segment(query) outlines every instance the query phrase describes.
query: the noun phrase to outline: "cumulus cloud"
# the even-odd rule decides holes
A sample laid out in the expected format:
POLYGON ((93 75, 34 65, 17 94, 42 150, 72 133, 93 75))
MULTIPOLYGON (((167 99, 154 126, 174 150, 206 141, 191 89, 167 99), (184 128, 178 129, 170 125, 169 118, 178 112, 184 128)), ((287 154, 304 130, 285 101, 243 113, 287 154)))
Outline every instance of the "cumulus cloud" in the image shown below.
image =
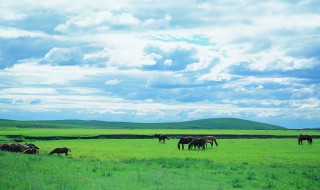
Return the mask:
POLYGON ((111 86, 116 85, 117 85, 122 81, 118 79, 112 79, 114 80, 109 80, 104 83, 107 85, 113 85, 111 86))
POLYGON ((76 16, 70 19, 65 23, 64 24, 60 24, 53 30, 60 32, 76 31, 80 29, 81 30, 89 29, 89 31, 92 27, 96 27, 107 30, 110 28, 116 29, 118 27, 128 27, 137 25, 141 22, 140 21, 130 13, 126 13, 114 14, 112 12, 106 11, 100 11, 96 12, 91 12, 76 16))
POLYGON ((181 70, 185 70, 188 65, 198 61, 197 55, 197 51, 196 49, 191 47, 192 46, 182 46, 176 45, 178 46, 172 47, 169 49, 165 49, 161 47, 153 46, 149 46, 145 48, 145 52, 148 56, 148 54, 155 55, 161 55, 157 57, 156 56, 154 61, 156 62, 156 63, 152 65, 148 65, 144 66, 144 69, 149 70, 174 70, 172 71, 181 70))
POLYGON ((18 2, 2 2, 0 14, 0 103, 6 117, 22 119, 27 116, 31 118, 62 118, 75 117, 91 119, 102 119, 150 121, 183 120, 210 117, 238 117, 288 125, 297 126, 298 121, 290 122, 294 118, 302 118, 304 123, 311 119, 313 127, 319 120, 314 116, 319 116, 319 63, 319 6, 317 1, 240 1, 235 4, 228 1, 217 1, 213 4, 206 1, 166 1, 147 3, 139 1, 121 1, 116 3, 99 0, 93 2, 56 1, 46 2, 35 0, 23 0, 18 2))
POLYGON ((68 66, 73 65, 78 65, 83 63, 83 60, 84 56, 80 48, 74 47, 70 48, 54 48, 49 51, 44 57, 43 63, 48 63, 54 65, 68 66))

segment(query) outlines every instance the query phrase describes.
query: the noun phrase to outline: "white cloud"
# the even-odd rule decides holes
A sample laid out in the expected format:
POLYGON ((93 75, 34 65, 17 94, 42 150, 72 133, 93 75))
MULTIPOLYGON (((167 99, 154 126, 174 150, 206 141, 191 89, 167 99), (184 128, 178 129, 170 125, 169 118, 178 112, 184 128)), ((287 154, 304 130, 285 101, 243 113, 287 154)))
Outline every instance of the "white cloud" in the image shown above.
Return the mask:
POLYGON ((104 83, 107 85, 113 85, 111 86, 115 85, 118 85, 121 81, 122 80, 114 79, 113 80, 109 80, 104 83))

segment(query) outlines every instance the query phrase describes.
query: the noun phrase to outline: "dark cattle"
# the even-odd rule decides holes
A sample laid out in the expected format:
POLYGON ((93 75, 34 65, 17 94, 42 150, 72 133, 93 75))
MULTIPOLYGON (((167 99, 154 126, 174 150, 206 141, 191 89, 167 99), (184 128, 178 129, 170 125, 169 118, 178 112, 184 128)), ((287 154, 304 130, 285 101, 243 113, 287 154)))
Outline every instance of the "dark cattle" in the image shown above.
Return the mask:
POLYGON ((30 148, 33 148, 26 145, 20 145, 20 152, 22 152, 22 153, 26 150, 30 148))
POLYGON ((163 141, 161 142, 164 143, 165 143, 165 139, 166 139, 170 140, 168 136, 164 134, 155 134, 154 137, 159 139, 159 142, 163 141))
POLYGON ((39 150, 39 148, 35 145, 31 143, 25 143, 25 145, 31 148, 34 148, 39 150))
POLYGON ((59 155, 64 153, 67 157, 68 153, 69 150, 70 152, 72 151, 68 148, 64 147, 62 148, 56 148, 50 152, 50 156, 51 155, 55 153, 59 155))
POLYGON ((218 144, 215 137, 213 136, 204 136, 203 139, 204 137, 207 141, 206 146, 207 148, 207 143, 210 143, 211 145, 211 150, 213 146, 213 142, 215 142, 215 145, 218 146, 218 144))
POLYGON ((39 154, 39 149, 31 148, 25 150, 21 153, 26 154, 39 154))
POLYGON ((301 145, 299 144, 303 145, 302 141, 305 140, 307 140, 309 145, 312 144, 312 137, 309 135, 302 135, 301 133, 298 137, 298 144, 301 145))
POLYGON ((201 149, 205 150, 205 146, 207 141, 205 138, 195 138, 189 143, 188 148, 190 151, 192 148, 193 147, 198 147, 198 149, 203 148, 201 149))
POLYGON ((182 149, 184 149, 184 144, 189 144, 194 138, 190 136, 186 136, 188 137, 181 137, 178 143, 178 146, 177 144, 179 151, 180 149, 180 145, 182 145, 182 149))
POLYGON ((21 145, 17 143, 12 143, 14 144, 10 144, 10 150, 8 151, 13 152, 21 152, 20 149, 21 149, 21 145))
POLYGON ((5 143, 6 144, 0 144, 0 150, 3 151, 10 151, 10 145, 5 143))

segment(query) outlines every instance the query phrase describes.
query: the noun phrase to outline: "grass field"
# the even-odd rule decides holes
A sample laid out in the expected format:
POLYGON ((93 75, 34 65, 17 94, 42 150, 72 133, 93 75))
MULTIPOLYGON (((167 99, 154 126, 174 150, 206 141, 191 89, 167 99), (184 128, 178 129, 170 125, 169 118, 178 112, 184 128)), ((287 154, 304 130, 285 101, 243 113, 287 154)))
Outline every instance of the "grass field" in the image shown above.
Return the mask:
POLYGON ((38 141, 32 142, 41 148, 41 155, 25 155, 17 153, 0 152, 0 185, 1 189, 317 189, 320 185, 320 145, 316 138, 313 145, 298 146, 296 139, 234 139, 218 140, 219 146, 212 149, 183 151, 177 149, 177 139, 171 139, 164 144, 158 143, 156 139, 124 139, 103 139, 99 140, 72 140, 38 141), (68 157, 55 155, 49 156, 47 153, 54 148, 68 146, 72 151, 68 157))
POLYGON ((120 134, 143 135, 153 135, 158 133, 171 135, 176 134, 187 134, 191 135, 200 134, 207 134, 216 135, 223 134, 246 135, 299 135, 300 133, 314 135, 320 135, 320 131, 316 130, 242 130, 214 129, 210 130, 206 129, 199 129, 195 130, 189 129, 53 129, 43 128, 39 129, 35 128, 27 129, 29 128, 8 128, 0 127, 0 136, 9 135, 39 136, 88 136, 107 135, 120 134))

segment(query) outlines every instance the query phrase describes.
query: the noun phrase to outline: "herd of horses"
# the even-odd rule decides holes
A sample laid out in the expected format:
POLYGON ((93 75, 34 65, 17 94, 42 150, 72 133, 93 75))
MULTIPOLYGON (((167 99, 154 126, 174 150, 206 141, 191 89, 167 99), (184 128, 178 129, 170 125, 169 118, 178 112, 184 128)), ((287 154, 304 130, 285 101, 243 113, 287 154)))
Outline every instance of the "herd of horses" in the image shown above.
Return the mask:
MULTIPOLYGON (((20 144, 18 143, 0 143, 0 150, 2 151, 15 152, 19 152, 23 154, 39 154, 40 150, 37 146, 31 143, 20 144)), ((64 147, 62 148, 56 148, 49 153, 51 155, 55 153, 59 155, 61 154, 65 154, 67 157, 69 150, 70 152, 72 151, 68 148, 64 147)))
MULTIPOLYGON (((187 136, 185 137, 181 137, 177 145, 179 150, 180 150, 180 144, 182 147, 182 149, 184 149, 184 145, 187 144, 188 144, 188 149, 191 150, 192 148, 196 148, 200 149, 201 147, 204 151, 207 147, 207 144, 210 143, 211 145, 211 149, 213 146, 213 141, 217 147, 218 145, 218 144, 215 137, 213 136, 206 136, 198 138, 195 138, 191 136, 187 136)), ((154 137, 157 138, 158 138, 159 142, 164 144, 166 139, 168 140, 170 139, 167 135, 163 134, 155 134, 154 137)))
MULTIPOLYGON (((213 146, 213 144, 214 142, 217 147, 218 145, 216 138, 213 136, 206 136, 198 138, 195 138, 191 136, 187 136, 185 137, 181 137, 179 141, 177 146, 180 151, 181 146, 183 151, 184 147, 185 146, 183 145, 188 144, 188 150, 191 150, 193 147, 194 149, 196 148, 205 150, 207 148, 207 144, 210 143, 211 145, 211 150, 213 146)), ((298 144, 301 145, 299 144, 303 145, 302 141, 307 140, 308 144, 312 144, 312 139, 311 135, 304 135, 300 134, 298 137, 298 144)), ((163 134, 155 134, 154 137, 159 139, 159 143, 163 142, 162 143, 164 144, 166 139, 168 140, 170 139, 167 135, 163 134)))
MULTIPOLYGON (((207 144, 211 144, 211 150, 214 142, 216 146, 218 146, 217 139, 213 136, 206 136, 198 138, 197 138, 190 136, 186 136, 180 138, 177 146, 180 151, 181 147, 183 151, 184 145, 188 144, 188 150, 195 149, 197 149, 196 148, 205 150, 207 148, 207 144)), ((0 151, 17 152, 19 152, 25 154, 39 154, 40 150, 37 146, 31 143, 20 144, 18 143, 0 143, 0 151)), ((49 154, 51 155, 54 154, 58 154, 58 156, 61 154, 66 154, 64 155, 68 156, 68 152, 72 152, 69 148, 65 147, 61 148, 56 148, 52 150, 49 154)), ((308 144, 312 144, 312 139, 311 135, 304 135, 300 134, 298 137, 298 143, 299 145, 303 145, 302 141, 307 140, 308 144)), ((167 135, 163 134, 155 134, 154 137, 159 139, 159 143, 165 143, 165 140, 170 140, 170 139, 167 135)))
POLYGON ((39 154, 40 149, 35 145, 31 143, 20 144, 18 143, 0 143, 0 150, 2 151, 15 152, 19 152, 25 154, 39 154))

